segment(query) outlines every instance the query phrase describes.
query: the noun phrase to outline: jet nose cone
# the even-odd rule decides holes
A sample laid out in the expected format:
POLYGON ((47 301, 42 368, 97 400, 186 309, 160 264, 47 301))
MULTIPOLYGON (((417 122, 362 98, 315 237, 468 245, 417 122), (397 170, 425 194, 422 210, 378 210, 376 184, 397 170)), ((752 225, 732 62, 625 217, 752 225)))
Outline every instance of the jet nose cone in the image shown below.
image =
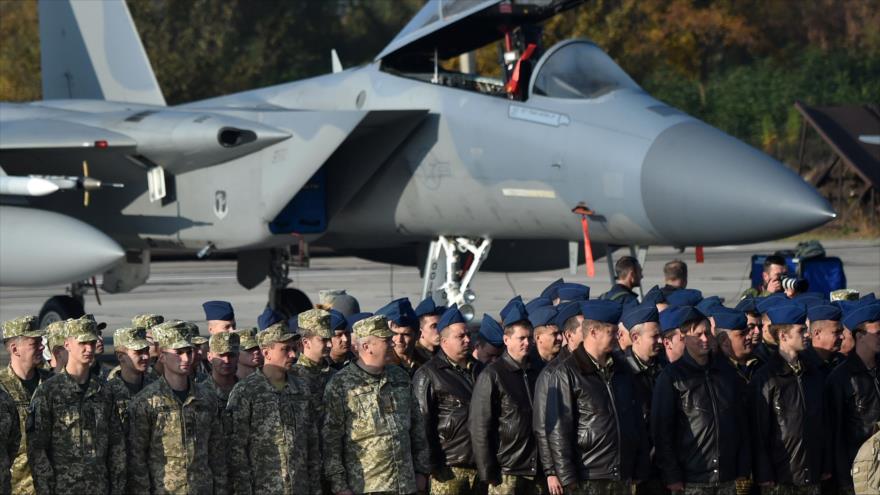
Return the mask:
POLYGON ((658 233, 678 245, 709 245, 757 242, 779 238, 809 230, 827 222, 836 216, 830 205, 819 193, 796 174, 778 161, 734 138, 701 122, 686 122, 669 127, 655 139, 643 162, 641 181, 643 203, 649 218, 658 233))

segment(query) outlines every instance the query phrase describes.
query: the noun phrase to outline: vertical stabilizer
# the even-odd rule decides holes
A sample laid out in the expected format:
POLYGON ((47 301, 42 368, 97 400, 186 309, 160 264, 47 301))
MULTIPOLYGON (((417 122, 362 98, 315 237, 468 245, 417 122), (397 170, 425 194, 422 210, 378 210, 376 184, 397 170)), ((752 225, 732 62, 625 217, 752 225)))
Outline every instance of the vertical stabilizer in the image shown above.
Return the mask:
POLYGON ((165 101, 127 7, 123 0, 39 0, 39 14, 43 99, 96 99, 165 106, 165 101))

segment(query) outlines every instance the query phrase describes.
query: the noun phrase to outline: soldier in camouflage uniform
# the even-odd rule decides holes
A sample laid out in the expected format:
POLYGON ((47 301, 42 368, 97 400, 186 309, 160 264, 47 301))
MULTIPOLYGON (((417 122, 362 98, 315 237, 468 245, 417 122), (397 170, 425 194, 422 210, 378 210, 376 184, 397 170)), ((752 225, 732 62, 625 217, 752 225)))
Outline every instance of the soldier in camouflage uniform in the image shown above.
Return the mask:
POLYGON ((64 347, 64 343, 66 339, 65 326, 65 321, 55 321, 46 326, 46 347, 51 357, 49 363, 53 372, 59 372, 65 367, 67 360, 67 352, 64 347))
POLYGON ((11 471, 12 461, 18 452, 21 439, 21 433, 18 413, 15 402, 10 395, 0 388, 0 493, 11 493, 11 471))
POLYGON ((221 421, 215 396, 202 384, 195 384, 191 377, 192 347, 186 322, 172 321, 152 327, 160 348, 159 361, 163 363, 164 376, 149 385, 131 400, 128 410, 129 423, 128 442, 129 451, 128 486, 131 492, 203 495, 228 493, 225 455, 217 455, 225 450, 221 421))
POLYGON ((212 372, 211 364, 207 355, 208 351, 208 338, 200 335, 198 325, 191 322, 185 322, 187 326, 193 348, 193 365, 192 367, 194 379, 197 383, 205 383, 210 381, 212 372))
POLYGON ((68 362, 63 370, 40 385, 33 397, 27 421, 27 451, 36 490, 38 494, 73 493, 123 493, 125 489, 125 444, 121 425, 115 412, 112 396, 104 381, 90 369, 95 359, 95 347, 98 337, 95 321, 87 317, 65 323, 66 336, 65 347, 68 352, 68 362))
POLYGON ((149 364, 149 352, 150 344, 146 339, 144 328, 119 328, 114 333, 114 348, 117 359, 120 364, 110 372, 107 381, 107 388, 111 391, 116 413, 125 431, 127 431, 128 420, 127 409, 132 398, 150 383, 158 378, 149 364))
POLYGON ((745 290, 740 299, 744 299, 750 297, 765 297, 777 292, 782 292, 783 290, 781 283, 781 279, 786 275, 788 270, 786 261, 784 257, 776 255, 766 256, 763 266, 762 279, 762 284, 761 288, 751 287, 745 290))
POLYGON ((38 368, 42 360, 42 341, 43 331, 38 328, 38 319, 34 316, 25 316, 4 322, 2 326, 4 344, 10 357, 10 363, 8 367, 0 371, 0 387, 6 391, 15 402, 19 419, 19 426, 21 439, 19 448, 13 460, 11 469, 12 493, 26 495, 35 493, 30 466, 27 461, 25 422, 30 401, 38 385, 52 376, 52 372, 38 368))
POLYGON ((429 467, 427 442, 418 405, 412 393, 408 374, 398 366, 385 366, 390 349, 391 332, 385 318, 377 315, 354 323, 353 332, 358 350, 358 361, 347 366, 331 378, 324 395, 325 419, 322 429, 322 450, 324 454, 324 475, 329 481, 332 493, 387 493, 404 494, 425 490, 429 467))
POLYGON ((145 329, 147 341, 150 343, 150 365, 155 371, 157 376, 161 375, 162 371, 157 365, 159 352, 157 343, 152 332, 153 327, 164 322, 164 318, 162 315, 150 314, 141 314, 132 318, 132 327, 145 329))
POLYGON ((230 392, 238 381, 236 375, 239 352, 239 335, 232 332, 221 332, 211 336, 209 340, 209 348, 208 357, 211 362, 212 373, 210 379, 205 382, 209 389, 213 391, 217 397, 220 415, 224 414, 230 392))
POLYGON ((307 385, 290 371, 295 355, 294 345, 297 335, 289 330, 284 321, 271 325, 257 335, 265 361, 263 367, 236 384, 229 398, 226 413, 232 436, 230 472, 236 494, 321 494, 319 443, 314 411, 311 407, 307 385))
POLYGON ((257 332, 257 328, 250 328, 233 331, 239 336, 239 355, 236 374, 237 380, 242 380, 263 366, 263 356, 259 348, 258 342, 256 338, 257 332))
POLYGON ((321 309, 312 309, 299 314, 297 319, 302 345, 302 350, 292 371, 307 384, 313 406, 318 413, 316 417, 319 422, 323 415, 322 410, 322 402, 325 386, 336 370, 329 365, 328 358, 332 333, 330 323, 331 316, 329 312, 321 309))
POLYGON ((333 334, 328 359, 329 366, 338 371, 356 359, 354 355, 351 351, 351 332, 344 314, 338 311, 331 309, 329 311, 331 315, 330 323, 333 334))

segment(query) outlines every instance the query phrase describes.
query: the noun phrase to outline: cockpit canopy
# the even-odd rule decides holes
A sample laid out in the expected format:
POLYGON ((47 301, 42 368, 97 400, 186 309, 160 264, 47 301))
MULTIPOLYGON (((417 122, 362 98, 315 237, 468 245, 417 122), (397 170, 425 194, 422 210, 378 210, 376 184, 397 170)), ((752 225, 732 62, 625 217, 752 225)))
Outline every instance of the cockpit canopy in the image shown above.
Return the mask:
POLYGON ((547 52, 537 66, 532 82, 530 93, 555 98, 578 99, 587 99, 596 98, 618 89, 638 89, 639 87, 611 58, 592 42, 584 40, 569 40, 557 44, 547 52))

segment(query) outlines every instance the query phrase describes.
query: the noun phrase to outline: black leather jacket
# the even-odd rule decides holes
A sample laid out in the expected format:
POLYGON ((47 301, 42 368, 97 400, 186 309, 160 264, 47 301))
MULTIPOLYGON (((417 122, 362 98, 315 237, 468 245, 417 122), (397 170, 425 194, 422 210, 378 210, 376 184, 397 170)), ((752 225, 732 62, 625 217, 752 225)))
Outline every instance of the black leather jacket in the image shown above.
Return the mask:
POLYGON ((475 468, 468 423, 469 409, 473 387, 477 376, 482 369, 482 363, 471 358, 466 369, 454 365, 441 349, 436 355, 416 371, 413 380, 413 388, 424 422, 429 446, 431 470, 434 475, 448 466, 475 468))
POLYGON ((843 362, 846 358, 845 355, 838 353, 833 353, 828 360, 823 360, 812 346, 810 346, 802 352, 800 354, 801 359, 810 364, 821 372, 823 379, 827 379, 833 369, 843 362))
POLYGON ((698 365, 686 351, 682 358, 664 368, 656 382, 652 402, 651 429, 656 461, 666 485, 678 482, 691 483, 714 483, 734 480, 738 477, 748 477, 750 470, 749 431, 745 397, 746 393, 745 385, 736 375, 734 369, 722 359, 711 358, 705 367, 698 365))
POLYGON ((555 476, 556 472, 552 453, 549 446, 548 439, 549 429, 546 422, 547 398, 551 374, 555 368, 571 354, 567 346, 563 346, 559 354, 542 368, 536 380, 532 410, 532 426, 535 437, 541 467, 545 476, 555 476))
POLYGON ((800 357, 799 371, 795 370, 777 353, 757 373, 752 384, 754 391, 753 409, 754 417, 753 446, 755 482, 774 482, 778 484, 796 485, 817 484, 822 473, 830 472, 829 439, 823 400, 824 379, 820 371, 800 357))
POLYGON ((603 372, 580 346, 551 370, 546 395, 546 423, 549 446, 555 467, 555 472, 563 486, 576 482, 588 480, 615 480, 646 479, 650 472, 649 449, 632 375, 618 358, 603 372))
POLYGON ((832 371, 826 382, 826 396, 830 414, 833 443, 834 475, 841 486, 852 486, 852 479, 850 469, 859 447, 875 432, 875 425, 880 419, 880 380, 878 380, 878 369, 869 370, 854 351, 849 354, 846 360, 832 371))
POLYGON ((623 361, 633 375, 637 397, 642 406, 643 420, 647 426, 650 420, 651 402, 654 385, 659 374, 662 368, 660 360, 656 358, 649 364, 643 362, 633 354, 632 348, 628 348, 623 353, 622 357, 623 361))
POLYGON ((487 482, 501 482, 501 474, 533 476, 537 473, 538 453, 532 429, 532 401, 535 383, 538 373, 526 356, 523 365, 516 363, 506 351, 499 359, 487 366, 477 379, 472 396, 469 415, 469 427, 474 456, 480 478, 487 482))

